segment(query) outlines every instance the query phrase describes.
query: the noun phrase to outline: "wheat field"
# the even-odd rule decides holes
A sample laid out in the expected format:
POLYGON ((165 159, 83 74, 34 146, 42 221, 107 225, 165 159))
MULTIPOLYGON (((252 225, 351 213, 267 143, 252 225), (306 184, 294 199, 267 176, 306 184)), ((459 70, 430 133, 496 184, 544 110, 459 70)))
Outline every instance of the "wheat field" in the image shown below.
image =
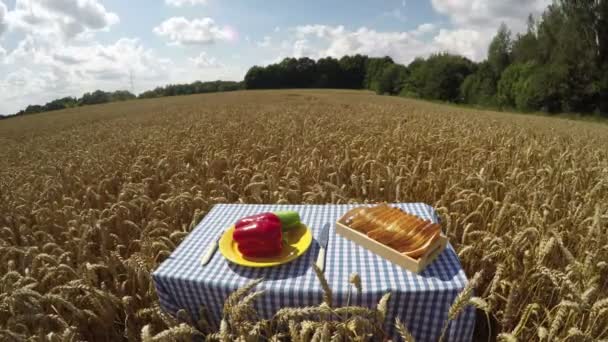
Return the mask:
MULTIPOLYGON (((383 301, 375 308, 331 308, 331 292, 317 308, 286 308, 271 320, 256 320, 252 304, 263 293, 249 292, 255 283, 234 293, 226 302, 223 325, 215 328, 203 321, 195 322, 182 310, 176 319, 161 312, 150 275, 215 203, 312 203, 425 202, 435 206, 442 217, 443 227, 472 282, 450 310, 451 318, 466 304, 478 308, 476 338, 510 341, 595 341, 608 339, 608 125, 560 119, 473 110, 354 91, 285 90, 235 92, 135 101, 72 109, 0 121, 0 341, 49 341, 188 340, 193 336, 205 336, 211 340, 368 340, 377 335, 370 320, 382 319, 383 301), (319 319, 338 310, 354 313, 348 321, 329 322, 319 319)), ((394 321, 405 340, 412 340, 405 326, 394 321)), ((362 287, 355 273, 351 278, 352 287, 362 287)))

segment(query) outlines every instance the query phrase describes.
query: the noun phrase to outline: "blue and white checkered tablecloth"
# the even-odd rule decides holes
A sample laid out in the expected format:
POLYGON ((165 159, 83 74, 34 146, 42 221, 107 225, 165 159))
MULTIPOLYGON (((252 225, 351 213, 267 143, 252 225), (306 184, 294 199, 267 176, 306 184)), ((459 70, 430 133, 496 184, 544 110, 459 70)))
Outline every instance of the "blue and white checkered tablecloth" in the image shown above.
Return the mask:
MULTIPOLYGON (((299 212, 303 222, 311 228, 316 238, 325 222, 333 223, 347 211, 358 205, 274 205, 220 204, 215 206, 165 261, 152 274, 162 308, 171 313, 183 308, 197 318, 202 305, 208 310, 212 322, 219 323, 224 301, 231 292, 254 279, 261 278, 266 280, 257 287, 266 291, 256 304, 257 311, 265 318, 270 318, 279 308, 313 306, 322 303, 322 290, 311 265, 316 259, 319 249, 315 240, 304 255, 290 263, 271 268, 250 268, 233 264, 225 259, 218 250, 206 267, 201 266, 200 259, 208 244, 241 217, 265 211, 294 210, 299 212)), ((335 307, 345 305, 347 296, 349 275, 355 271, 361 276, 363 293, 352 292, 351 304, 375 307, 382 296, 387 292, 391 291, 385 329, 390 335, 395 336, 394 321, 398 316, 418 341, 437 341, 451 303, 468 281, 455 252, 450 244, 435 261, 419 274, 407 271, 348 240, 336 234, 332 224, 326 258, 325 274, 333 290, 335 307)), ((448 341, 471 341, 475 318, 474 309, 470 306, 449 326, 448 341)), ((438 217, 432 207, 421 203, 392 204, 418 216, 438 222, 438 217)))

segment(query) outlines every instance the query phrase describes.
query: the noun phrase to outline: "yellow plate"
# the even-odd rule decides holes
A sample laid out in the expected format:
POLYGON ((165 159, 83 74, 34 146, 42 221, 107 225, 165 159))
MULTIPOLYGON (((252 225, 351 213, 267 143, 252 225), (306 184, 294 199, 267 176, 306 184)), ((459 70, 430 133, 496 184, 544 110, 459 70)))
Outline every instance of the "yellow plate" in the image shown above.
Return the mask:
POLYGON ((293 229, 283 235, 285 239, 282 252, 279 256, 267 258, 256 258, 246 257, 241 254, 237 248, 237 244, 233 239, 234 226, 230 227, 221 237, 219 243, 219 249, 222 255, 230 261, 239 265, 251 267, 268 267, 275 266, 287 263, 303 255, 310 246, 312 241, 312 233, 305 225, 301 224, 298 228, 293 229))

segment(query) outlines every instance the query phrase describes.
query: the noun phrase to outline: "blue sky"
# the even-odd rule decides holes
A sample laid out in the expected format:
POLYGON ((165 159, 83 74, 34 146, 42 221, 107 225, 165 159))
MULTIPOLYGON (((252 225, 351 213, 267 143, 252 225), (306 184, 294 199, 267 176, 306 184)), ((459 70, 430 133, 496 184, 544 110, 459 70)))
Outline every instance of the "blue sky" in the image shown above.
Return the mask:
POLYGON ((358 53, 374 56, 390 55, 396 61, 407 64, 414 58, 442 51, 462 54, 474 60, 484 59, 488 43, 501 22, 506 22, 515 33, 524 29, 527 15, 531 13, 538 15, 548 4, 549 0, 435 0, 425 1, 403 0, 361 1, 195 0, 0 0, 0 114, 12 113, 30 104, 40 104, 62 96, 81 96, 84 92, 100 89, 106 90, 127 89, 139 93, 163 84, 218 79, 241 80, 250 66, 267 64, 288 56, 316 58, 358 53))

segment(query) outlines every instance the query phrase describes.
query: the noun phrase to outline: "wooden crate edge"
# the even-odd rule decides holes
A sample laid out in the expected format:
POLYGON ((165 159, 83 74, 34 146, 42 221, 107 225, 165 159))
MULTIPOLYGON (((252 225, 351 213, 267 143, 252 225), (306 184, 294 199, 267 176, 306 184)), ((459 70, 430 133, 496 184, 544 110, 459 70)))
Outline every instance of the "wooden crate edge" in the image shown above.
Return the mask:
POLYGON ((390 247, 380 243, 357 231, 347 226, 338 220, 336 223, 336 233, 356 243, 362 247, 386 259, 403 268, 415 273, 419 273, 437 258, 445 248, 447 244, 447 238, 442 234, 438 240, 434 244, 425 255, 418 259, 414 259, 408 256, 402 254, 390 247))

